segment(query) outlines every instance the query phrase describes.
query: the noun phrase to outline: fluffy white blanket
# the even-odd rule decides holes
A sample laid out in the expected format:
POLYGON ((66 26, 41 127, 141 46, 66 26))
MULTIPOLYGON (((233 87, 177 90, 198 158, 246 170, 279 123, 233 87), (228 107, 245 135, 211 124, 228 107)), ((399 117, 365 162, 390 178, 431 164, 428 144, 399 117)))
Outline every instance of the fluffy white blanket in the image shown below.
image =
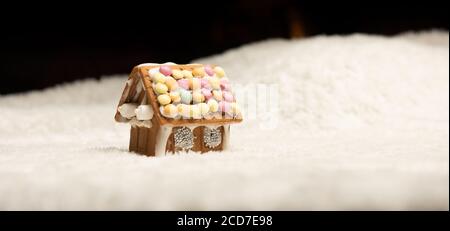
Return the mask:
MULTIPOLYGON (((297 40, 270 40, 248 45, 196 61, 221 64, 234 83, 251 88, 271 84, 279 95, 274 105, 278 110, 249 114, 243 124, 232 126, 230 147, 228 151, 203 155, 193 153, 157 158, 152 158, 128 153, 129 125, 114 123, 113 116, 127 75, 110 76, 101 79, 69 83, 44 90, 12 95, 0 96, 0 210, 170 210, 244 209, 253 210, 410 210, 449 210, 449 32, 433 31, 420 33, 410 33, 392 37, 362 35, 319 37, 297 40)), ((251 99, 242 99, 243 105, 252 104, 251 99)))

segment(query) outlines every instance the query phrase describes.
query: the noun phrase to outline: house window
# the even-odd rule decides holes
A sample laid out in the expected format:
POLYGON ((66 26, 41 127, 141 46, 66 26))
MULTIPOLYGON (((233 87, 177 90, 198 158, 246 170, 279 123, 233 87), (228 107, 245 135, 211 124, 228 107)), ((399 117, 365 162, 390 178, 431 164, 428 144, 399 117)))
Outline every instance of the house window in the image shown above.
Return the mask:
POLYGON ((174 139, 175 146, 176 148, 187 149, 191 149, 194 145, 194 138, 192 130, 186 127, 181 127, 176 129, 175 128, 174 139))
POLYGON ((203 136, 203 140, 206 147, 210 148, 214 148, 220 145, 222 139, 222 135, 220 129, 221 128, 211 128, 205 127, 204 129, 203 136))

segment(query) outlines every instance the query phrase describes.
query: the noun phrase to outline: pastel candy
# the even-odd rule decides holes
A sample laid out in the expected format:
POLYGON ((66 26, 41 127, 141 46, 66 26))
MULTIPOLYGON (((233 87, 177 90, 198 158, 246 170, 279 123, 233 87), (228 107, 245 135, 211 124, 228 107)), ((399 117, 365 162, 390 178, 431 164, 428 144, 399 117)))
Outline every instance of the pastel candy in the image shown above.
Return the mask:
POLYGON ((165 82, 165 83, 171 91, 176 90, 178 88, 178 84, 176 80, 173 78, 169 76, 167 76, 165 82))
POLYGON ((205 65, 204 68, 204 70, 206 73, 207 74, 210 76, 213 76, 215 72, 214 71, 210 65, 205 65))
POLYGON ((227 83, 221 83, 220 86, 222 90, 228 90, 226 91, 230 90, 230 85, 227 83))
POLYGON ((203 103, 198 104, 199 107, 202 115, 203 116, 207 114, 209 112, 210 108, 208 105, 209 104, 203 103))
POLYGON ((177 103, 181 101, 180 93, 177 91, 173 91, 175 92, 170 92, 169 95, 171 99, 174 103, 177 103))
POLYGON ((201 92, 207 101, 208 100, 212 97, 212 95, 211 90, 207 89, 202 89, 201 92))
POLYGON ((220 81, 222 83, 229 83, 229 79, 225 77, 223 78, 221 78, 220 81))
POLYGON ((156 83, 164 83, 166 79, 164 75, 158 72, 158 73, 153 74, 152 79, 153 82, 156 83))
POLYGON ((186 118, 189 118, 191 114, 190 109, 190 105, 183 104, 179 104, 177 107, 178 111, 178 114, 186 118))
POLYGON ((220 101, 221 101, 223 97, 222 96, 222 92, 217 90, 214 90, 212 93, 215 100, 220 101))
POLYGON ((192 95, 189 91, 183 90, 181 91, 180 92, 181 102, 185 104, 190 104, 192 100, 192 95))
POLYGON ((201 87, 201 80, 198 78, 193 78, 188 81, 190 81, 190 85, 193 90, 199 90, 201 87))
POLYGON ((225 92, 222 92, 223 99, 228 102, 233 102, 234 97, 233 96, 230 92, 223 91, 225 92))
POLYGON ((203 102, 205 98, 201 92, 197 91, 195 92, 193 92, 192 96, 194 104, 195 103, 199 103, 203 102))
POLYGON ((237 103, 236 104, 235 102, 230 104, 231 106, 231 112, 235 115, 239 115, 241 113, 240 110, 240 109, 237 103))
POLYGON ((210 99, 207 104, 208 104, 209 108, 210 111, 213 112, 217 112, 219 108, 219 105, 216 100, 212 99, 210 99))
POLYGON ((189 89, 189 83, 188 79, 181 79, 177 81, 179 86, 180 87, 187 90, 189 89))
POLYGON ((196 77, 203 77, 205 74, 204 68, 202 67, 198 67, 196 68, 192 71, 192 75, 196 77))
POLYGON ((187 78, 192 78, 193 76, 191 71, 187 70, 183 70, 182 72, 184 77, 187 78))
POLYGON ((158 102, 162 105, 166 105, 170 103, 171 101, 171 99, 169 95, 167 94, 162 94, 157 97, 158 102))
POLYGON ((203 88, 207 88, 210 89, 211 87, 209 83, 209 80, 206 78, 202 78, 200 79, 201 83, 201 87, 203 88))
POLYGON ((221 101, 220 103, 219 101, 219 108, 221 112, 231 112, 230 109, 231 111, 231 107, 230 103, 229 103, 225 101, 221 101))
POLYGON ((173 69, 175 70, 172 70, 172 76, 176 79, 178 80, 179 79, 183 78, 184 75, 182 71, 177 69, 173 69))
POLYGON ((171 75, 172 73, 172 71, 170 67, 166 65, 162 65, 161 67, 160 65, 159 72, 166 76, 171 75))
POLYGON ((230 90, 230 86, 229 82, 227 78, 224 78, 220 79, 220 86, 222 90, 230 90))
POLYGON ((178 112, 178 110, 176 106, 172 104, 169 104, 165 105, 163 109, 163 113, 165 116, 173 118, 173 117, 177 116, 178 112))
POLYGON ((201 110, 199 106, 197 105, 191 105, 191 114, 194 119, 201 119, 202 117, 201 110))
POLYGON ((168 89, 168 88, 165 84, 161 83, 157 83, 155 86, 155 90, 158 94, 162 94, 167 93, 168 89))
POLYGON ((156 73, 159 73, 159 68, 153 68, 148 71, 150 77, 153 78, 156 73))
POLYGON ((220 82, 218 78, 216 77, 211 77, 210 79, 209 77, 209 82, 212 88, 215 89, 220 89, 220 82))
POLYGON ((136 119, 141 120, 148 120, 152 119, 153 115, 153 111, 150 105, 140 105, 135 109, 136 119))
POLYGON ((219 77, 221 77, 225 76, 225 72, 224 69, 218 66, 216 66, 215 68, 214 66, 214 70, 215 74, 219 77))

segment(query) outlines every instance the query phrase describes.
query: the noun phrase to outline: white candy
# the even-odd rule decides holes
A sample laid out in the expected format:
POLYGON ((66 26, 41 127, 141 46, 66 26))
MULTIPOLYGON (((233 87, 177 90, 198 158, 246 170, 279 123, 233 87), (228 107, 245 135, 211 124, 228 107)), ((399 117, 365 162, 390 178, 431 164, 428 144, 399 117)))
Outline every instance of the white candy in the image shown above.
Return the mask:
POLYGON ((122 105, 118 107, 118 110, 121 116, 124 117, 128 119, 130 119, 136 115, 135 111, 137 107, 137 104, 127 103, 126 104, 122 104, 122 105))
POLYGON ((156 73, 159 73, 159 68, 157 67, 155 68, 153 68, 148 71, 149 75, 149 76, 153 78, 156 73))
POLYGON ((139 120, 148 120, 152 119, 153 115, 153 111, 150 105, 139 105, 135 111, 136 117, 139 120))

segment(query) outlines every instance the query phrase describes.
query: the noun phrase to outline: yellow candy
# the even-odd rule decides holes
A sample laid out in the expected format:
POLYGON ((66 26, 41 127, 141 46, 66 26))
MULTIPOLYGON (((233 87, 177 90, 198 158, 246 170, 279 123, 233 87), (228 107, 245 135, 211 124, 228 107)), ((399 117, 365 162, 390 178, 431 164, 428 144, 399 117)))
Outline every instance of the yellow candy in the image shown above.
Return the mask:
POLYGON ((209 78, 209 80, 210 84, 213 89, 220 89, 220 80, 216 77, 213 77, 209 78))
POLYGON ((181 114, 183 110, 184 104, 178 104, 177 107, 179 115, 180 114, 181 114))
POLYGON ((200 77, 205 76, 205 72, 203 67, 197 67, 199 68, 195 68, 192 72, 193 76, 198 77, 200 77))
POLYGON ((177 103, 181 101, 180 93, 178 92, 170 92, 169 95, 171 99, 174 103, 177 103))
POLYGON ((179 104, 178 106, 177 104, 178 114, 184 117, 189 118, 191 114, 190 112, 191 108, 190 110, 190 105, 183 104, 179 104))
POLYGON ((160 94, 162 94, 167 93, 168 89, 168 88, 165 84, 161 83, 157 83, 155 86, 155 91, 160 94))
POLYGON ((225 72, 224 69, 219 66, 215 66, 217 67, 214 67, 214 71, 217 76, 220 77, 221 77, 225 76, 225 72))
POLYGON ((239 106, 236 102, 232 102, 234 103, 231 103, 231 111, 234 115, 238 115, 240 114, 240 110, 239 106))
POLYGON ((183 78, 184 74, 183 75, 183 71, 177 69, 173 69, 175 70, 172 70, 172 75, 175 79, 179 79, 183 78))
POLYGON ((164 83, 166 79, 166 77, 162 74, 158 72, 154 74, 152 79, 154 83, 164 83))
POLYGON ((193 102, 196 103, 200 103, 204 101, 205 99, 203 95, 204 94, 200 94, 202 93, 197 91, 195 92, 193 92, 193 102))
POLYGON ((221 101, 223 97, 222 96, 222 92, 217 90, 213 90, 213 96, 217 101, 221 101))
POLYGON ((166 94, 161 94, 163 95, 159 95, 157 98, 158 102, 162 105, 166 105, 170 103, 171 101, 171 100, 170 96, 166 94))
POLYGON ((191 78, 193 79, 189 79, 189 84, 191 89, 195 90, 199 90, 201 87, 201 82, 199 78, 191 78))
POLYGON ((199 107, 196 105, 191 105, 191 114, 194 119, 198 119, 202 118, 202 116, 201 112, 200 107, 199 107))
POLYGON ((193 76, 191 71, 187 70, 184 70, 182 71, 184 78, 192 78, 193 76))
POLYGON ((169 76, 167 78, 166 76, 165 83, 171 91, 172 91, 178 88, 178 84, 176 80, 173 78, 169 76))
POLYGON ((172 104, 168 104, 164 106, 163 111, 164 115, 170 117, 174 117, 178 114, 178 110, 176 106, 172 104))
POLYGON ((209 104, 203 103, 201 103, 197 105, 199 106, 202 116, 203 114, 203 116, 205 115, 209 112, 210 108, 208 105, 209 104))
POLYGON ((219 105, 216 100, 212 99, 210 99, 207 104, 208 104, 209 108, 210 111, 213 112, 217 112, 219 108, 219 105))

